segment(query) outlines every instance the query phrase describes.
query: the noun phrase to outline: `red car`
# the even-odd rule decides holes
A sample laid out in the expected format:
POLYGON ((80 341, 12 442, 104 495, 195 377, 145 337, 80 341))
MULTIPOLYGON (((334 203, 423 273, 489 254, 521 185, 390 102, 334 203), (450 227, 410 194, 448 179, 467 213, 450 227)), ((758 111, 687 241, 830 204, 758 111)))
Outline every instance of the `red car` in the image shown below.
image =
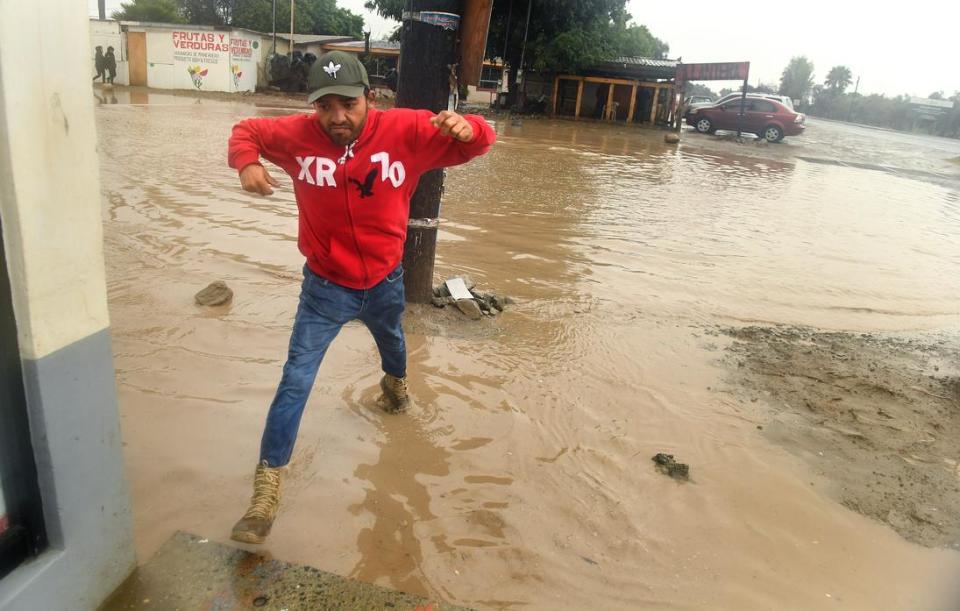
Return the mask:
POLYGON ((742 104, 743 109, 742 132, 752 133, 771 142, 778 142, 786 136, 793 136, 802 134, 805 128, 805 115, 791 110, 779 102, 769 99, 747 97, 745 101, 738 99, 711 106, 692 109, 686 116, 687 123, 695 128, 698 132, 711 134, 718 130, 737 130, 742 104))

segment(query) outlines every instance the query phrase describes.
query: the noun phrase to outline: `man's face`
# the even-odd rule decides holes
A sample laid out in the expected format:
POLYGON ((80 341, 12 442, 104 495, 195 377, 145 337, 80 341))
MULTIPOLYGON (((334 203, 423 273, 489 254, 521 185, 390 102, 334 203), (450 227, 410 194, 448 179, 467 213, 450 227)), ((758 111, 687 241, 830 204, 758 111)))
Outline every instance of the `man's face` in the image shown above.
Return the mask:
POLYGON ((345 146, 356 140, 364 126, 368 111, 374 100, 375 94, 371 91, 365 96, 350 98, 333 94, 326 95, 314 102, 314 107, 316 111, 316 120, 327 135, 337 144, 345 146))

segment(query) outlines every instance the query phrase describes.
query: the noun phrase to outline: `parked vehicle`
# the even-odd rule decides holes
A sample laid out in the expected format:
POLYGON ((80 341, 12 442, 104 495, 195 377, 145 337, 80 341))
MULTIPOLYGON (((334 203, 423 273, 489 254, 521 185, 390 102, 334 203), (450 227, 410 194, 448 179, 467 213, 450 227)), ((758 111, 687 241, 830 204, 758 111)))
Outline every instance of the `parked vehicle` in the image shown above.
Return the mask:
MULTIPOLYGON (((771 99, 779 102, 792 111, 794 107, 792 99, 788 96, 755 92, 747 93, 748 98, 752 97, 756 98, 771 99)), ((736 99, 742 98, 742 92, 732 92, 720 98, 714 102, 702 103, 691 102, 690 109, 692 110, 696 108, 724 103, 736 99)))
POLYGON ((710 105, 714 103, 713 98, 709 96, 699 95, 690 95, 685 101, 685 105, 690 106, 695 104, 698 105, 710 105))
POLYGON ((770 99, 748 96, 744 102, 739 98, 710 106, 694 109, 686 115, 687 124, 692 126, 700 133, 711 134, 718 130, 736 130, 739 123, 743 132, 752 133, 771 142, 778 142, 786 136, 794 136, 802 134, 805 129, 805 115, 793 111, 780 102, 770 99), (741 105, 743 105, 742 123, 741 119, 741 105))

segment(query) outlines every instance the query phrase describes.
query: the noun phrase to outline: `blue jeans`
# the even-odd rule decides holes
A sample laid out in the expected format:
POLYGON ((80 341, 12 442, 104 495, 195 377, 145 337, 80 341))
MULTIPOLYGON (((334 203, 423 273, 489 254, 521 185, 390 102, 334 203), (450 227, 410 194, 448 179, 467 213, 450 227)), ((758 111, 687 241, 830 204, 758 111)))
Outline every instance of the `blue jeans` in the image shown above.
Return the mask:
POLYGON ((344 324, 355 319, 362 321, 372 333, 380 353, 383 372, 402 379, 406 373, 406 351, 404 334, 401 325, 405 302, 402 265, 398 267, 376 286, 365 290, 350 289, 333 283, 317 275, 305 266, 303 283, 290 341, 288 355, 277 392, 269 410, 261 443, 260 462, 266 461, 269 467, 281 467, 289 462, 297 436, 301 417, 325 352, 344 324))

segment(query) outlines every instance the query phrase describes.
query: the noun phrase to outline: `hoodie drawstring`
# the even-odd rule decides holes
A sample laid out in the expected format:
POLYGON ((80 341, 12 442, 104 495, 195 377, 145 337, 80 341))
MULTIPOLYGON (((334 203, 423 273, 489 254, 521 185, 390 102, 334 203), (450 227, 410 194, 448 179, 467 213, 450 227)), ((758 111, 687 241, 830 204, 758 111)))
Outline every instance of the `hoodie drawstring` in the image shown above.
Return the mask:
POLYGON ((344 165, 348 158, 354 158, 354 153, 353 149, 357 141, 355 140, 345 147, 344 153, 338 160, 338 165, 344 165))

